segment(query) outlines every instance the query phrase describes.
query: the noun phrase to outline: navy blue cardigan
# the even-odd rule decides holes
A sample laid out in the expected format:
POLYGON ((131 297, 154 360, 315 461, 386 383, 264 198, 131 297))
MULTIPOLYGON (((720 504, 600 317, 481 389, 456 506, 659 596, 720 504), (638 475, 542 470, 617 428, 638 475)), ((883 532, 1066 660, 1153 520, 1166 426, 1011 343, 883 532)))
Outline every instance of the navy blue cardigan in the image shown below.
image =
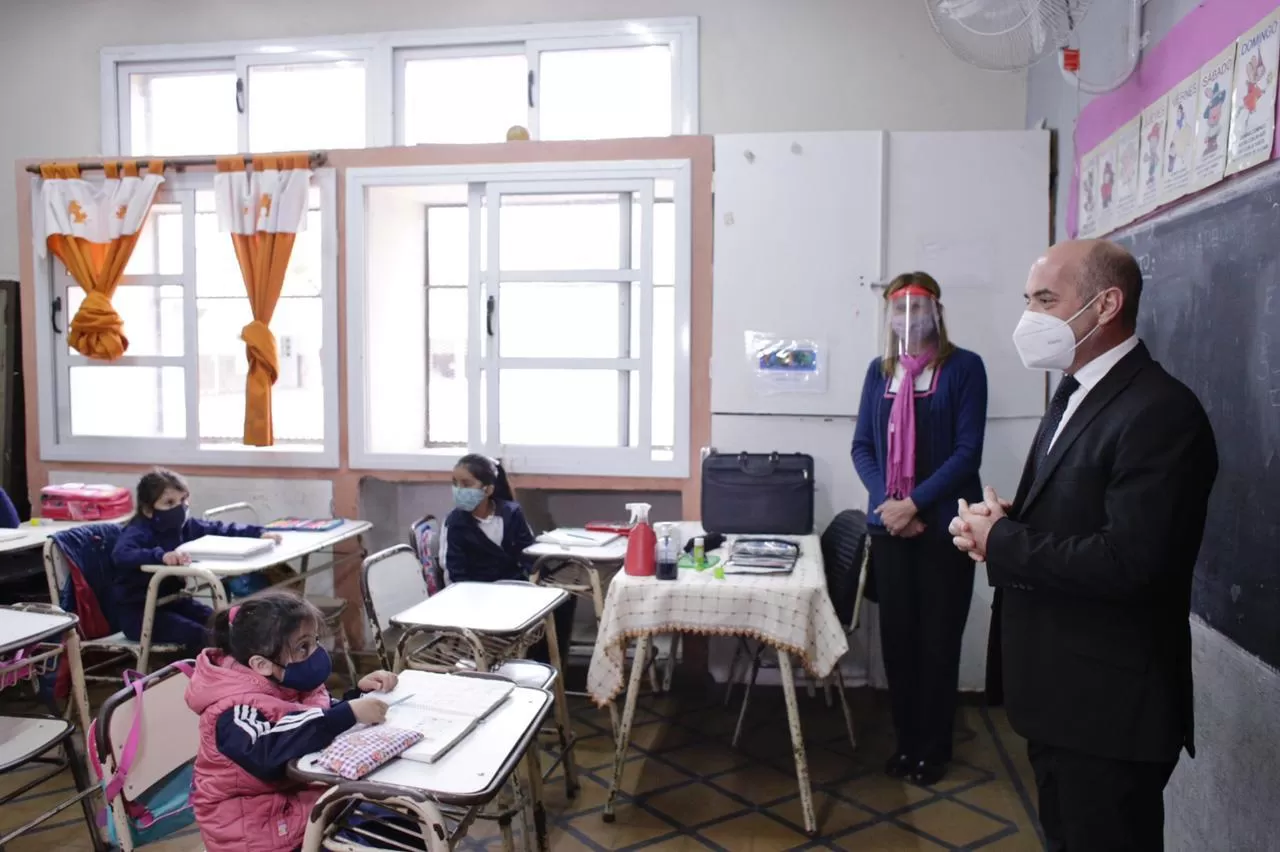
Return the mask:
POLYGON ((475 518, 470 512, 455 508, 446 519, 447 549, 445 556, 445 568, 450 582, 490 582, 506 579, 527 579, 533 560, 524 555, 524 550, 534 543, 532 532, 519 504, 513 501, 495 500, 494 509, 503 518, 503 536, 501 546, 496 545, 481 531, 475 518))
MULTIPOLYGON (((920 400, 929 404, 930 424, 930 456, 936 464, 933 474, 917 484, 910 496, 916 505, 919 517, 932 528, 945 516, 944 524, 954 517, 957 501, 962 498, 971 501, 981 499, 982 488, 979 470, 982 458, 987 408, 987 378, 981 356, 957 347, 939 368, 934 393, 920 400)), ((868 524, 884 527, 875 509, 885 500, 886 477, 887 435, 880 425, 884 422, 882 407, 892 405, 893 397, 885 397, 890 380, 882 373, 882 358, 876 358, 870 364, 865 378, 852 448, 854 466, 869 495, 868 524)))

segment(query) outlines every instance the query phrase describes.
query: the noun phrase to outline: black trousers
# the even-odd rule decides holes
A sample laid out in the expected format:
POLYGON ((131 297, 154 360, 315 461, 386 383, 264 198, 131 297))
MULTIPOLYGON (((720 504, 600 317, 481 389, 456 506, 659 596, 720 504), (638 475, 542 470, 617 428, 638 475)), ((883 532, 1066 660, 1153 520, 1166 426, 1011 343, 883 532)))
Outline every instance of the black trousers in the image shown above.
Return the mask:
POLYGON ((951 759, 962 637, 972 597, 975 564, 941 535, 928 533, 908 540, 883 534, 872 537, 871 552, 877 585, 882 652, 889 688, 898 751, 912 760, 943 764, 951 759))
POLYGON ((1148 763, 1108 759, 1032 742, 1028 744, 1028 754, 1035 774, 1039 797, 1039 815, 1050 852, 1161 852, 1163 848, 1163 791, 1177 762, 1148 763))

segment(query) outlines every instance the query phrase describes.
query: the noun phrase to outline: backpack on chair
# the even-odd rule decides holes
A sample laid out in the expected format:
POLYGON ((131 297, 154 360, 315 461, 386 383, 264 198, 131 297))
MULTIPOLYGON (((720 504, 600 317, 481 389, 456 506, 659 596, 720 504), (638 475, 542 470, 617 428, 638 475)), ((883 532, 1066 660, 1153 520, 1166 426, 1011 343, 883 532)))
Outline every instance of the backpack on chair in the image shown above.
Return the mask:
POLYGON ((429 595, 433 595, 444 587, 444 578, 439 566, 437 551, 439 539, 439 530, 436 518, 431 515, 427 515, 410 526, 409 544, 421 564, 429 595))

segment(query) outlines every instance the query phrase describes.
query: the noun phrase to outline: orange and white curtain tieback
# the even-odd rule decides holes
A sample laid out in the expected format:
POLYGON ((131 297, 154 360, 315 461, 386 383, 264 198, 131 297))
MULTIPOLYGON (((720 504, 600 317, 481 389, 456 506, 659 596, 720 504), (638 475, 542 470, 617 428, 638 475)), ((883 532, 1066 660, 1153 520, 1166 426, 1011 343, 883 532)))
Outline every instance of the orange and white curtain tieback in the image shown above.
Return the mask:
POLYGON ((140 174, 136 162, 106 163, 104 182, 84 181, 76 164, 49 164, 41 166, 40 211, 35 227, 42 228, 39 250, 42 258, 50 251, 59 258, 84 291, 86 296, 70 325, 67 342, 86 357, 110 361, 122 357, 128 346, 121 320, 110 301, 148 216, 157 192, 164 181, 162 161, 151 161, 146 172, 140 174))

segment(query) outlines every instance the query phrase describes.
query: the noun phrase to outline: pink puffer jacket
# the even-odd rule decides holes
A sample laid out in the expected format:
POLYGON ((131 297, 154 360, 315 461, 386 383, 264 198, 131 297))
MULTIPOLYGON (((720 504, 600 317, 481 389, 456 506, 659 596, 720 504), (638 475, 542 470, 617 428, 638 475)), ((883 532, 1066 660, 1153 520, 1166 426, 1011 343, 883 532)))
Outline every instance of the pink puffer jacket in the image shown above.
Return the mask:
POLYGON ((200 656, 185 696, 188 706, 199 715, 200 744, 194 767, 193 808, 207 852, 276 852, 296 849, 302 844, 308 812, 324 790, 290 784, 274 785, 257 778, 220 753, 215 740, 218 715, 237 705, 251 704, 263 716, 273 722, 286 715, 310 708, 328 709, 332 701, 325 687, 303 694, 283 687, 249 669, 221 651, 207 648, 200 656))

